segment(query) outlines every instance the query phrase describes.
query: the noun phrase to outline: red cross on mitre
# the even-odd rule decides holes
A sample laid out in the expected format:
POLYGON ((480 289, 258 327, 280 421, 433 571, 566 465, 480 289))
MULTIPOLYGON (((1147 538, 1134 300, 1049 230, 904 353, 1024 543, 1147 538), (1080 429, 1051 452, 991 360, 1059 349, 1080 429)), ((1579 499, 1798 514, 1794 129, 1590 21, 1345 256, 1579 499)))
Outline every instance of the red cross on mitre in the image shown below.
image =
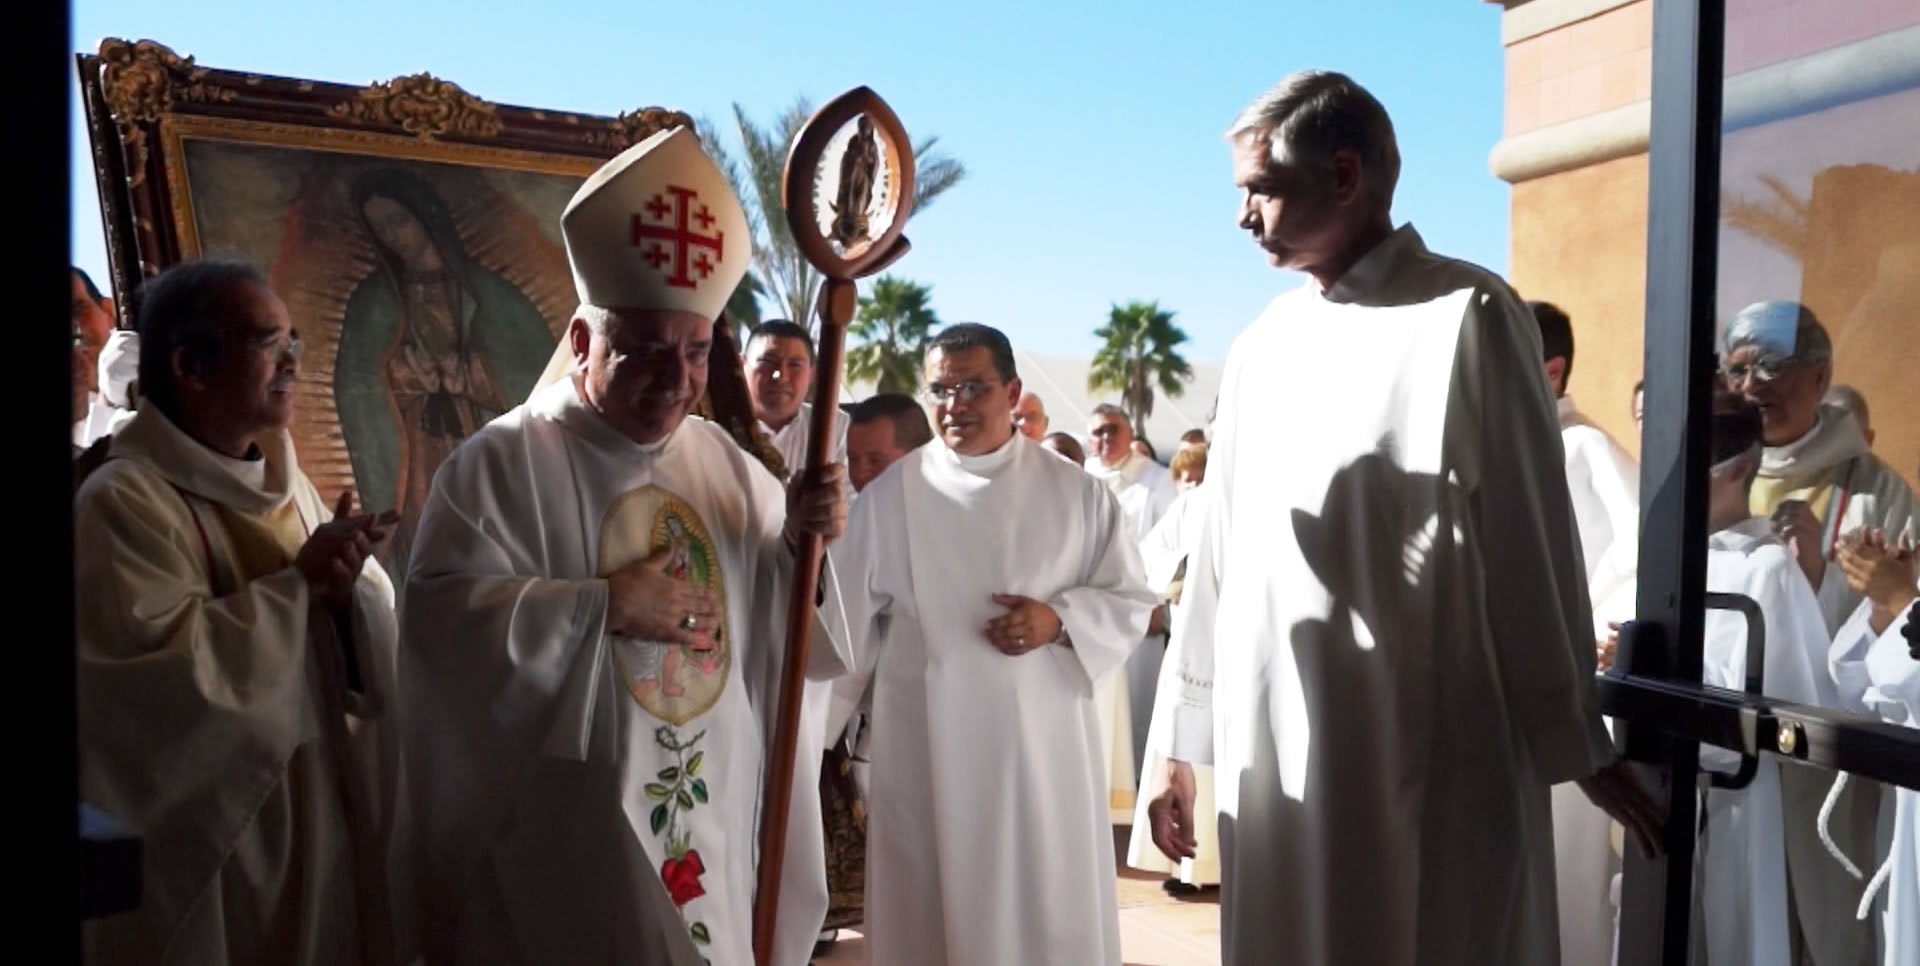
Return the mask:
POLYGON ((705 204, 697 204, 698 191, 669 185, 663 193, 657 193, 632 216, 632 245, 643 248, 641 257, 655 270, 663 273, 669 287, 696 288, 716 267, 715 260, 724 259, 724 231, 701 232, 711 229, 715 218, 705 204), (694 230, 691 222, 698 222, 701 231, 694 230))

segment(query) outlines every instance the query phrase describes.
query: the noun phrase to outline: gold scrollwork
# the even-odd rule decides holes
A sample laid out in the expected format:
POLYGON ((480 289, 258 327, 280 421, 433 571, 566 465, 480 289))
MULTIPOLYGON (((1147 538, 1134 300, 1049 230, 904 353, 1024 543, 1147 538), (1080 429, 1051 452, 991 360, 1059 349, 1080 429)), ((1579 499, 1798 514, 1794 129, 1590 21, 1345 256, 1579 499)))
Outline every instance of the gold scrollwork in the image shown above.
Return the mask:
POLYGON ((604 127, 588 131, 584 140, 591 146, 617 153, 661 131, 683 126, 693 128, 694 120, 686 113, 658 107, 648 107, 636 111, 624 112, 617 117, 604 122, 604 127))
POLYGON ((217 103, 234 101, 238 92, 207 81, 208 69, 195 66, 193 57, 183 57, 161 43, 149 40, 131 41, 109 37, 99 48, 101 91, 127 149, 130 185, 138 186, 144 182, 148 148, 147 133, 141 124, 155 120, 177 103, 217 103))
POLYGON ((449 133, 470 138, 490 138, 499 135, 501 124, 493 105, 468 93, 457 85, 424 72, 374 84, 359 92, 354 100, 334 105, 328 111, 330 117, 374 125, 397 126, 423 140, 430 140, 449 133))

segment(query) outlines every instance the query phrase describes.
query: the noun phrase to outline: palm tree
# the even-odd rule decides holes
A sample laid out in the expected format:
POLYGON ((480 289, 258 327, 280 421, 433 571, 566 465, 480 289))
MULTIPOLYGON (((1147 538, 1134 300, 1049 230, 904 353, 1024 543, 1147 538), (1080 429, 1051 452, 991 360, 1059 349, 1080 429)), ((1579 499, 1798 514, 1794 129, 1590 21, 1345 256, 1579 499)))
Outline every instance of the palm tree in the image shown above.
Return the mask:
POLYGON ((940 322, 928 304, 931 287, 889 275, 878 278, 869 295, 862 297, 848 333, 861 341, 846 352, 846 377, 852 381, 874 380, 878 392, 912 392, 918 388, 926 340, 940 322))
POLYGON ((1174 314, 1153 302, 1134 301, 1112 306, 1107 323, 1093 333, 1103 342, 1092 361, 1087 382, 1089 392, 1117 391, 1136 431, 1152 413, 1155 388, 1170 397, 1179 397, 1193 376, 1191 365, 1179 354, 1177 347, 1189 338, 1174 322, 1174 314))
MULTIPOLYGON (((761 287, 788 317, 811 327, 821 278, 800 253, 787 226, 780 194, 787 151, 813 110, 806 97, 799 97, 764 128, 753 121, 737 102, 733 108, 745 158, 744 167, 735 168, 731 159, 720 162, 737 184, 750 189, 736 191, 749 210, 755 237, 755 263, 761 287)), ((929 135, 915 146, 916 177, 912 211, 920 212, 966 177, 965 165, 937 149, 938 137, 929 135)))

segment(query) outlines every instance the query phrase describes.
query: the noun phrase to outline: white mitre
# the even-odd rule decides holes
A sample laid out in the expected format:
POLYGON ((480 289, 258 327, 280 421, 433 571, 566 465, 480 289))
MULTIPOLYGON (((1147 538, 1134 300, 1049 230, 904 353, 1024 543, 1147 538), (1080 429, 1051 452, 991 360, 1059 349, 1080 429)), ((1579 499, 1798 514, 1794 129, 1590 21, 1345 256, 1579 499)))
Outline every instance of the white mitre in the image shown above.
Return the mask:
POLYGON ((690 128, 679 127, 654 135, 622 152, 589 177, 572 198, 561 218, 561 227, 580 302, 602 308, 681 310, 716 319, 747 270, 752 252, 745 213, 721 170, 707 157, 690 128))
MULTIPOLYGON (((581 185, 561 215, 561 229, 580 303, 607 309, 686 310, 713 321, 718 317, 749 267, 752 245, 745 213, 723 172, 707 157, 691 129, 683 126, 655 134, 608 161, 581 185)), ((534 391, 564 377, 575 364, 568 340, 564 335, 534 391)))

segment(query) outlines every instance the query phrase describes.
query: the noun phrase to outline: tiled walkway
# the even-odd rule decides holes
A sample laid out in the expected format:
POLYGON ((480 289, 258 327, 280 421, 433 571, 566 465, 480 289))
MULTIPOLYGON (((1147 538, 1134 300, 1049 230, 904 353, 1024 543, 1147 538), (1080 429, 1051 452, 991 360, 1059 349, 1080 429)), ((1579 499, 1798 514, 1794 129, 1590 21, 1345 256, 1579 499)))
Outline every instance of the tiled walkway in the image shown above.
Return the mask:
MULTIPOLYGON (((1124 868, 1126 828, 1116 828, 1117 850, 1121 872, 1117 885, 1121 939, 1124 962, 1130 966, 1219 966, 1219 944, 1217 890, 1210 889, 1188 899, 1171 898, 1161 887, 1161 878, 1124 868)), ((864 941, 856 931, 842 931, 840 941, 830 956, 814 961, 819 966, 858 966, 864 962, 864 941)))

